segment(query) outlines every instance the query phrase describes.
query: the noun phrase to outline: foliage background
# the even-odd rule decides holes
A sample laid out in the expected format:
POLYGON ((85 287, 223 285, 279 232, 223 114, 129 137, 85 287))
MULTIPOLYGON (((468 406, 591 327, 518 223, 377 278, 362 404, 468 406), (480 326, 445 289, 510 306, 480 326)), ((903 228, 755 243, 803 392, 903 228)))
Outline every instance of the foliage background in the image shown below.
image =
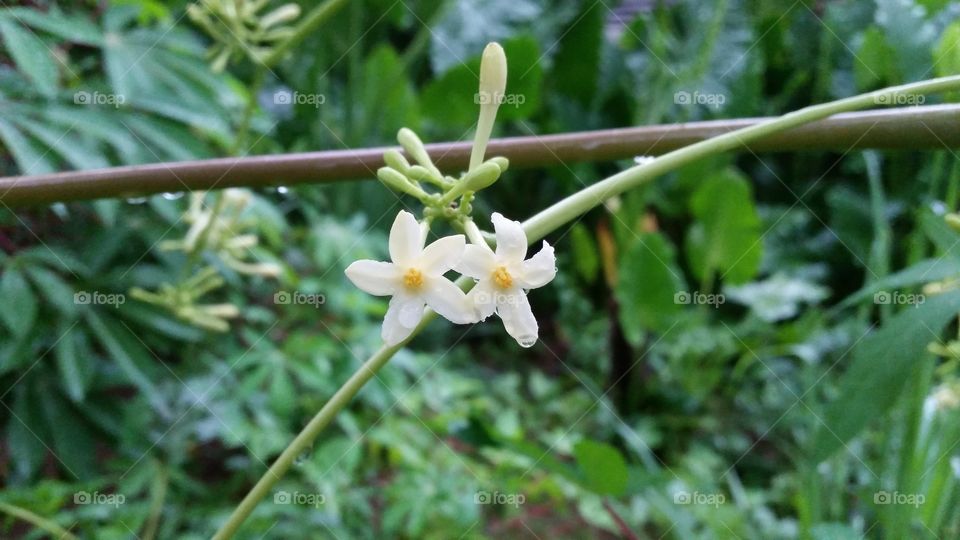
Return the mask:
MULTIPOLYGON (((935 361, 922 348, 943 338, 931 309, 876 303, 876 289, 918 293, 915 285, 960 273, 956 235, 939 217, 958 208, 960 168, 953 150, 928 152, 841 151, 729 156, 688 168, 614 201, 547 239, 558 248, 559 275, 552 286, 530 293, 541 324, 541 344, 521 351, 495 323, 469 328, 436 324, 390 363, 278 485, 282 492, 323 495, 318 506, 265 501, 243 529, 242 537, 433 538, 621 537, 623 523, 638 537, 768 538, 957 537, 960 533, 960 420, 952 355, 935 361), (852 363, 886 349, 897 355, 890 368, 854 387, 842 377, 852 363), (476 504, 482 494, 523 495, 524 504, 476 504), (677 302, 676 293, 725 297, 719 306, 677 302), (923 504, 885 504, 881 493, 923 495, 923 504), (935 265, 909 279, 891 272, 918 264, 935 265), (918 346, 902 345, 909 329, 918 346)), ((470 140, 479 51, 490 40, 502 41, 510 61, 508 92, 523 96, 523 104, 500 109, 498 135, 525 135, 704 119, 773 115, 882 86, 960 72, 960 3, 945 0, 637 2, 514 0, 354 1, 274 68, 255 94, 250 63, 234 62, 217 74, 204 57, 210 40, 185 17, 186 2, 32 2, 0 8, 0 166, 10 175, 200 158, 389 145, 401 125, 416 129, 427 141, 470 140), (278 104, 273 97, 279 90, 324 95, 322 106, 278 104), (679 104, 678 91, 723 97, 723 106, 679 104), (125 97, 121 106, 75 103, 77 92, 125 97), (246 103, 255 104, 244 136, 246 103)), ((385 304, 349 286, 342 271, 351 260, 384 256, 390 217, 408 204, 369 181, 331 186, 264 189, 255 193, 241 226, 261 239, 249 258, 283 266, 278 279, 240 275, 203 253, 227 280, 209 299, 239 306, 241 315, 224 334, 199 329, 154 306, 129 299, 120 306, 77 304, 75 293, 127 294, 132 287, 154 288, 192 268, 184 255, 158 249, 159 242, 184 236, 186 199, 179 194, 0 210, 0 396, 2 501, 47 516, 83 538, 202 538, 210 535, 289 440, 376 347, 385 304), (323 306, 277 304, 281 290, 325 295, 323 306), (123 494, 122 505, 76 504, 76 493, 123 494), (161 516, 156 533, 147 533, 151 516, 161 516)), ((514 171, 480 198, 476 209, 520 219, 631 163, 623 161, 514 171)), ((44 534, 6 515, 0 522, 3 537, 39 538, 44 534)))

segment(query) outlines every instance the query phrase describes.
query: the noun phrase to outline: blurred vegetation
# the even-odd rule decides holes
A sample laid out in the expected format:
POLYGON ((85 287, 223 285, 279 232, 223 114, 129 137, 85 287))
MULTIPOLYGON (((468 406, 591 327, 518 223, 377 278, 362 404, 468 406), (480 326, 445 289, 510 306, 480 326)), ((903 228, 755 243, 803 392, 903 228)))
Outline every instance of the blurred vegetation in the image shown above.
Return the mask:
MULTIPOLYGON (((956 376, 960 345, 941 339, 956 328, 960 237, 942 218, 959 207, 960 165, 954 152, 837 152, 731 156, 703 162, 616 200, 548 239, 557 247, 559 275, 551 286, 530 294, 541 328, 541 344, 522 351, 495 324, 468 328, 436 324, 384 369, 244 525, 242 538, 616 538, 628 527, 638 538, 954 538, 960 536, 960 391, 956 376), (930 292, 919 306, 890 300, 930 292)), ((859 0, 785 3, 771 0, 560 2, 541 0, 353 1, 267 71, 234 47, 227 53, 187 16, 187 3, 128 0, 115 2, 35 3, 0 8, 0 166, 5 175, 203 158, 391 144, 398 127, 413 127, 429 141, 468 139, 473 130, 478 55, 487 41, 500 40, 511 62, 507 92, 523 98, 500 109, 498 135, 525 135, 705 119, 772 115, 882 86, 960 72, 960 3, 943 0, 859 0), (683 103, 682 94, 714 97, 711 104, 683 103)), ((352 260, 385 256, 387 226, 405 202, 372 182, 100 201, 0 211, 0 480, 0 501, 44 516, 82 538, 204 538, 213 533, 277 454, 378 344, 384 303, 349 286, 342 271, 352 260), (191 239, 191 224, 221 203, 236 209, 214 235, 191 239), (315 298, 314 303, 288 301, 293 293, 315 298), (172 301, 149 297, 167 290, 172 301)), ((518 220, 631 163, 625 161, 510 172, 477 203, 480 215, 496 210, 518 220)), ((0 537, 39 538, 46 534, 3 512, 0 537)))

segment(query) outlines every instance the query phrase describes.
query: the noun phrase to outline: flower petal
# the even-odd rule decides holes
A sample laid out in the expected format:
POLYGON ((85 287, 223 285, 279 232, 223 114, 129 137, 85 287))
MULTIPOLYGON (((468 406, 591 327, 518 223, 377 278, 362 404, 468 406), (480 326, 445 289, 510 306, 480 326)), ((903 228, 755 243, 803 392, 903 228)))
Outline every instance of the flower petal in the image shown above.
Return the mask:
POLYGON ((465 293, 449 279, 442 277, 432 277, 428 283, 423 293, 424 298, 428 306, 445 318, 456 324, 469 324, 477 321, 474 311, 467 301, 465 293))
POLYGON ((536 343, 538 336, 538 325, 526 296, 520 290, 515 288, 503 297, 497 304, 497 312, 501 319, 507 332, 523 347, 529 347, 536 343))
POLYGON ((496 295, 494 287, 490 280, 480 280, 467 294, 467 302, 475 311, 476 318, 481 322, 496 312, 496 295))
POLYGON ((420 257, 419 261, 420 269, 425 273, 432 276, 439 276, 449 271, 462 257, 465 246, 465 239, 464 235, 453 235, 438 239, 427 246, 420 257))
POLYGON ((527 237, 521 226, 520 222, 507 219, 499 213, 492 214, 492 221, 494 226, 497 246, 496 251, 497 258, 504 262, 517 261, 521 261, 525 258, 527 247, 527 237))
POLYGON ((459 273, 475 279, 485 279, 490 277, 494 270, 496 263, 494 252, 487 247, 471 244, 465 246, 463 254, 460 260, 453 268, 459 273))
POLYGON ((386 345, 396 345, 411 335, 422 318, 424 310, 424 304, 422 298, 403 295, 396 295, 391 300, 383 323, 381 335, 386 345))
POLYGON ((358 260, 346 268, 345 273, 352 283, 362 290, 370 294, 378 296, 392 295, 396 290, 399 284, 400 270, 392 263, 369 260, 358 260))
POLYGON ((555 276, 557 272, 554 248, 544 241, 541 249, 536 255, 520 264, 520 273, 518 280, 523 288, 530 289, 541 287, 551 281, 555 276))
POLYGON ((409 266, 411 262, 418 258, 423 248, 423 240, 420 226, 413 214, 406 211, 400 211, 397 216, 391 228, 389 239, 389 250, 392 261, 401 266, 409 266))

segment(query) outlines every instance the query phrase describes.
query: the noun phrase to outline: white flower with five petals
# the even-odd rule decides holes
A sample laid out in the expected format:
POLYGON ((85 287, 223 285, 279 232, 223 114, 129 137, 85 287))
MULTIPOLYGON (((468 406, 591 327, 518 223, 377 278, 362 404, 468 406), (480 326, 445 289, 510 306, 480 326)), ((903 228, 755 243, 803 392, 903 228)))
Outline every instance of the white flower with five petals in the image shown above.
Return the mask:
POLYGON ((457 272, 478 280, 477 284, 467 295, 467 300, 476 311, 477 316, 481 321, 496 312, 502 320, 506 330, 521 346, 530 347, 536 342, 538 335, 538 325, 526 296, 526 291, 543 286, 556 276, 556 261, 553 248, 545 241, 541 250, 530 259, 525 260, 528 244, 526 235, 519 222, 510 220, 495 212, 491 217, 494 225, 497 245, 495 252, 485 245, 467 245, 462 258, 454 267, 457 272))
POLYGON ((392 296, 382 327, 382 337, 388 345, 396 345, 411 335, 422 319, 425 304, 442 316, 457 324, 475 323, 476 318, 462 290, 444 276, 462 257, 466 245, 464 235, 457 235, 441 238, 425 247, 425 233, 413 215, 402 210, 393 223, 389 238, 389 251, 392 262, 361 260, 352 263, 346 270, 347 277, 360 289, 377 296, 392 296))

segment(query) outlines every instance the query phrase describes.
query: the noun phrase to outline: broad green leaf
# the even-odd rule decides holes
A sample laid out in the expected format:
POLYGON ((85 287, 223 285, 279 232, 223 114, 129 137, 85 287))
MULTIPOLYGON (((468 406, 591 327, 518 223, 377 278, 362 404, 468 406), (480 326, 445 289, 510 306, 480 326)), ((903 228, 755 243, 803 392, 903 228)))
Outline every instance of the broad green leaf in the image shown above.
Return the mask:
POLYGON ((872 26, 863 33, 862 41, 856 53, 853 65, 857 87, 863 89, 872 88, 886 81, 894 81, 899 80, 899 70, 896 64, 896 53, 888 43, 882 30, 876 26, 872 26))
POLYGON ((686 242, 686 254, 695 276, 703 282, 711 281, 716 272, 726 283, 743 283, 754 277, 759 270, 762 254, 761 224, 754 205, 752 191, 748 180, 735 169, 726 169, 705 180, 693 195, 691 201, 691 210, 696 220, 688 231, 686 242))
POLYGON ((676 301, 677 295, 686 292, 681 273, 676 264, 674 246, 660 233, 642 233, 631 240, 622 252, 619 262, 618 281, 614 292, 620 307, 620 322, 626 338, 635 346, 640 345, 645 330, 665 330, 670 327, 683 306, 676 301))
POLYGON ((57 169, 50 161, 44 151, 30 138, 25 134, 21 132, 12 124, 0 119, 0 139, 12 155, 16 162, 21 174, 27 175, 34 174, 43 174, 53 172, 57 169))
POLYGON ((96 474, 96 456, 95 439, 88 423, 74 411, 70 404, 65 401, 56 391, 46 391, 41 401, 44 414, 44 422, 49 425, 52 439, 52 449, 58 460, 72 475, 81 480, 89 479, 96 474))
POLYGON ((616 496, 622 495, 626 491, 628 480, 628 471, 626 463, 622 455, 616 448, 604 443, 588 440, 581 440, 574 448, 574 455, 584 487, 598 494, 616 496))
POLYGON ((927 298, 925 302, 902 310, 884 324, 882 328, 862 340, 853 352, 851 364, 840 380, 837 399, 826 406, 821 425, 814 438, 812 451, 815 459, 822 462, 860 432, 869 422, 880 417, 894 405, 912 371, 926 354, 927 345, 940 339, 942 330, 960 309, 960 290, 947 293, 927 298))
POLYGON ((15 476, 22 480, 26 480, 33 476, 47 457, 47 451, 42 440, 48 435, 46 423, 43 421, 40 401, 35 394, 33 384, 34 379, 27 379, 18 384, 12 393, 13 397, 12 415, 7 424, 6 437, 15 476))
POLYGON ((131 383, 139 389, 162 415, 166 416, 169 412, 165 399, 145 371, 152 358, 139 342, 131 342, 131 340, 121 336, 120 332, 129 333, 129 330, 115 320, 107 320, 97 314, 96 309, 91 307, 84 312, 89 326, 93 333, 131 383))
POLYGON ((934 68, 937 76, 941 77, 953 75, 960 73, 960 47, 957 46, 960 41, 960 20, 950 24, 943 32, 934 52, 934 56, 937 60, 934 68))
POLYGON ((30 30, 25 28, 5 17, 0 17, 0 32, 3 38, 3 43, 18 67, 34 84, 41 94, 47 97, 52 97, 56 94, 58 86, 58 69, 57 62, 48 46, 30 30))
POLYGON ((21 337, 27 334, 32 328, 37 315, 37 300, 25 277, 18 269, 8 266, 0 277, 0 296, 3 302, 3 308, 0 312, 0 317, 13 334, 21 337))
POLYGON ((98 46, 102 44, 103 38, 101 31, 85 17, 52 12, 44 12, 33 9, 19 8, 12 8, 0 10, 0 17, 12 19, 27 25, 33 28, 53 35, 68 41, 93 46, 98 46))
POLYGON ((580 275, 586 282, 591 283, 596 279, 600 266, 600 260, 597 245, 589 229, 583 224, 578 222, 571 228, 570 235, 570 240, 574 265, 580 275))
POLYGON ((37 266, 27 266, 27 274, 34 283, 40 294, 52 305, 59 309, 61 313, 69 317, 73 317, 77 312, 77 306, 74 301, 74 289, 69 285, 57 274, 43 267, 37 266))
POLYGON ((78 402, 84 401, 88 380, 84 375, 84 371, 80 367, 80 362, 91 362, 91 358, 79 358, 79 333, 83 331, 77 327, 63 324, 57 333, 61 336, 55 347, 55 357, 62 384, 71 400, 78 402))
POLYGON ((109 162, 98 152, 79 138, 78 133, 82 131, 82 126, 77 126, 71 129, 64 129, 56 128, 33 121, 19 121, 19 126, 49 147, 51 151, 61 156, 72 166, 78 169, 87 169, 104 168, 109 166, 109 162))
POLYGON ((885 32, 888 43, 896 45, 892 49, 903 78, 902 82, 917 80, 927 75, 932 64, 932 49, 936 42, 938 35, 936 27, 927 18, 926 9, 914 0, 876 0, 877 8, 875 16, 876 22, 885 32))
POLYGON ((585 2, 582 6, 581 13, 576 17, 560 40, 551 75, 557 91, 576 100, 582 105, 587 106, 592 102, 597 92, 601 61, 601 46, 603 42, 603 29, 606 16, 608 12, 601 3, 585 2))

